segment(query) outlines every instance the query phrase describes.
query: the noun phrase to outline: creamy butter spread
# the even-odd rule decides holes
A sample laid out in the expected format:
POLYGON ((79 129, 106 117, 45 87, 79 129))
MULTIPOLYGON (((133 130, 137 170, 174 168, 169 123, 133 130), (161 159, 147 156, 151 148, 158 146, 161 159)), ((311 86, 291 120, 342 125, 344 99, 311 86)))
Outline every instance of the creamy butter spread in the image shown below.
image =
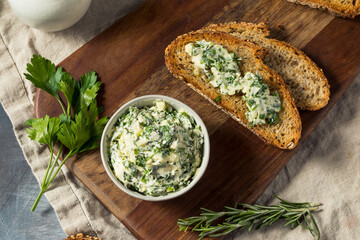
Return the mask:
POLYGON ((161 196, 178 190, 188 185, 193 179, 202 160, 203 146, 203 136, 201 128, 192 117, 182 110, 177 111, 169 106, 163 101, 156 101, 155 106, 138 109, 137 107, 131 107, 118 121, 111 140, 110 147, 110 162, 116 177, 128 188, 150 196, 161 196))
POLYGON ((220 45, 214 45, 213 43, 203 40, 190 43, 185 46, 185 50, 191 57, 192 61, 194 64, 194 74, 208 80, 213 87, 219 87, 221 95, 233 95, 239 92, 243 94, 243 98, 246 102, 247 108, 246 116, 251 126, 268 123, 269 124, 278 123, 278 112, 280 112, 282 108, 280 98, 277 92, 271 94, 267 84, 263 83, 260 75, 248 72, 242 77, 238 64, 238 61, 242 59, 235 56, 235 53, 229 53, 225 48, 220 45))

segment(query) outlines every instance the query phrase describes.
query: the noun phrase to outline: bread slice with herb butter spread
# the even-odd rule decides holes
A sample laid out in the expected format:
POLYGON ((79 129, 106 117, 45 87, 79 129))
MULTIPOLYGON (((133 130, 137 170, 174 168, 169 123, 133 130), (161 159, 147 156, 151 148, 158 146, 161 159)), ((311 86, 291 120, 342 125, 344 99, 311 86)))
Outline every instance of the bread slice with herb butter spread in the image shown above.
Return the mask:
POLYGON ((281 76, 290 91, 292 97, 294 98, 296 106, 303 110, 317 110, 326 106, 329 100, 330 92, 330 88, 327 80, 322 70, 307 56, 300 50, 285 42, 274 39, 267 38, 269 31, 264 23, 256 24, 241 22, 242 23, 230 22, 231 23, 219 24, 214 24, 199 30, 202 31, 206 30, 219 31, 229 33, 236 37, 249 40, 268 50, 268 54, 263 57, 263 62, 281 76))
POLYGON ((348 18, 353 18, 359 15, 360 15, 360 1, 356 0, 287 0, 287 1, 300 4, 302 5, 306 5, 312 8, 316 8, 324 10, 327 10, 330 14, 341 17, 348 18))
MULTIPOLYGON (((189 86, 202 95, 215 105, 220 108, 267 143, 283 149, 291 149, 295 147, 301 135, 301 120, 297 109, 288 89, 279 75, 265 65, 260 58, 264 56, 264 49, 249 41, 243 40, 226 33, 206 31, 208 32, 193 32, 186 34, 180 36, 169 45, 165 51, 165 61, 168 68, 176 77, 185 81, 189 86), (190 49, 200 45, 207 50, 206 54, 212 54, 211 52, 216 50, 220 52, 225 51, 225 55, 217 54, 218 59, 224 58, 223 62, 232 65, 230 56, 237 61, 239 59, 237 67, 241 76, 237 73, 232 74, 235 70, 235 66, 220 65, 209 69, 199 69, 199 64, 204 61, 195 59, 201 57, 189 54, 190 49), (265 117, 259 109, 255 109, 252 113, 249 109, 256 105, 259 102, 259 108, 274 107, 265 117), (226 69, 226 74, 222 84, 218 76, 222 69, 226 69), (273 99, 268 103, 261 105, 262 99, 273 99), (262 94, 259 99, 250 99, 260 93, 262 94), (280 99, 281 107, 277 106, 277 99, 280 99), (247 89, 252 85, 257 85, 257 88, 247 89), (233 84, 232 78, 238 79, 233 84), (253 84, 246 84, 251 80, 253 84)), ((212 57, 205 59, 207 63, 215 64, 212 57)))

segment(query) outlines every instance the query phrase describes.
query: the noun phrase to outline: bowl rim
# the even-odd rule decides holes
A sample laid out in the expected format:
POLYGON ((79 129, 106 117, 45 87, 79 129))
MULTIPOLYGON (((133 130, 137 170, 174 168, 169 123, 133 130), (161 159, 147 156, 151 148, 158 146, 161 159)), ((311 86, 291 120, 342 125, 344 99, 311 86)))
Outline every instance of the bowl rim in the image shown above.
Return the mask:
POLYGON ((205 172, 207 168, 209 160, 210 154, 210 142, 208 132, 206 126, 201 118, 194 110, 184 103, 174 98, 168 96, 162 95, 146 95, 137 97, 125 103, 119 107, 109 120, 104 129, 101 137, 100 148, 100 153, 103 165, 105 169, 107 174, 115 185, 121 190, 127 194, 136 198, 148 201, 162 201, 172 199, 180 196, 184 194, 190 190, 201 179, 205 172), (204 139, 203 156, 201 164, 198 169, 196 174, 192 181, 187 186, 180 190, 169 194, 164 196, 156 196, 158 197, 144 195, 129 189, 122 184, 117 178, 111 169, 108 160, 108 151, 107 140, 109 135, 113 135, 111 131, 120 116, 131 106, 136 106, 140 107, 153 105, 155 100, 161 100, 165 101, 165 103, 178 110, 183 109, 190 115, 194 118, 197 124, 201 126, 204 139), (148 101, 152 101, 152 104, 144 104, 148 101))

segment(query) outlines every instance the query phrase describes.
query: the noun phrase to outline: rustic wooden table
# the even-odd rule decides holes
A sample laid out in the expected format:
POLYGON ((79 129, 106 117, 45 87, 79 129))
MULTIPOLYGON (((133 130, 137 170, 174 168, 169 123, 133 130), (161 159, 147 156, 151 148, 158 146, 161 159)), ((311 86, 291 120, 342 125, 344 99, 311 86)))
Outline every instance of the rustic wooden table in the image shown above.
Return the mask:
POLYGON ((42 199, 35 212, 31 212, 30 209, 39 191, 39 186, 29 166, 26 161, 19 145, 15 137, 11 123, 1 104, 0 106, 0 239, 5 239, 9 240, 14 239, 20 240, 24 239, 62 239, 66 237, 58 221, 54 211, 45 197, 42 199))

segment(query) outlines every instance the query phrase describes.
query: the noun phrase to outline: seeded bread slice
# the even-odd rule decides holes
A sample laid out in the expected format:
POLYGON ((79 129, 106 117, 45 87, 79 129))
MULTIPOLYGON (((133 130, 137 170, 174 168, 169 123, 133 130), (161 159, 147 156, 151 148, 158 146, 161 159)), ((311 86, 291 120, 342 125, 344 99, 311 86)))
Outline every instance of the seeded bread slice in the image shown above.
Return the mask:
POLYGON ((353 18, 358 15, 360 15, 360 1, 358 0, 287 0, 287 1, 300 4, 309 6, 313 8, 317 8, 321 9, 326 10, 330 13, 336 16, 342 17, 353 18))
POLYGON ((327 80, 321 69, 317 67, 315 63, 301 51, 287 43, 279 40, 266 38, 267 35, 262 33, 269 33, 264 23, 257 25, 260 27, 254 27, 254 24, 248 23, 242 23, 230 22, 232 23, 220 24, 214 24, 200 30, 200 31, 209 30, 225 32, 241 39, 248 39, 264 48, 268 50, 268 55, 263 56, 263 62, 281 76, 288 87, 297 107, 304 110, 317 110, 326 106, 329 100, 330 88, 327 80), (263 32, 258 33, 260 28, 263 32))
POLYGON ((183 80, 193 89, 205 97, 213 104, 220 108, 267 143, 283 149, 291 149, 295 147, 301 135, 301 121, 299 113, 287 88, 280 76, 266 66, 261 59, 263 53, 263 49, 250 41, 240 39, 226 33, 206 31, 208 32, 193 32, 186 34, 180 36, 169 45, 165 51, 165 61, 168 68, 176 77, 183 80), (230 52, 234 52, 236 56, 243 58, 239 66, 242 73, 249 72, 258 73, 262 76, 263 80, 269 87, 271 92, 278 91, 281 100, 283 109, 279 113, 279 123, 271 125, 267 124, 259 125, 250 128, 249 123, 245 116, 247 109, 246 104, 240 93, 230 96, 221 94, 218 88, 214 88, 210 83, 199 76, 194 76, 194 65, 191 61, 191 57, 185 52, 185 45, 192 42, 204 40, 221 45, 230 52), (217 104, 214 100, 221 95, 221 100, 217 104))

